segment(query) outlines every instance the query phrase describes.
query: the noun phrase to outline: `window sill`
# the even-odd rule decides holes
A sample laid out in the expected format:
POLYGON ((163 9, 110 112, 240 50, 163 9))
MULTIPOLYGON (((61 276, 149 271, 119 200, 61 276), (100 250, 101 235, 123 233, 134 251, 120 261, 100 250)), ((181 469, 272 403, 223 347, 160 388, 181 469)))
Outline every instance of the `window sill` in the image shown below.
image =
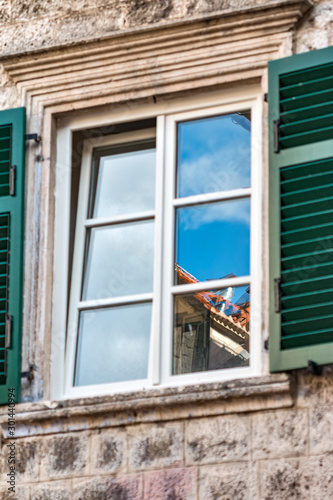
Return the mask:
MULTIPOLYGON (((260 377, 236 380, 228 382, 141 391, 134 393, 97 397, 38 403, 24 403, 16 406, 16 437, 25 437, 33 435, 42 435, 134 424, 148 422, 157 422, 227 414, 249 412, 289 407, 293 405, 292 386, 292 380, 288 374, 278 374, 260 377)), ((7 407, 3 406, 0 411, 0 424, 3 436, 8 437, 7 407)))

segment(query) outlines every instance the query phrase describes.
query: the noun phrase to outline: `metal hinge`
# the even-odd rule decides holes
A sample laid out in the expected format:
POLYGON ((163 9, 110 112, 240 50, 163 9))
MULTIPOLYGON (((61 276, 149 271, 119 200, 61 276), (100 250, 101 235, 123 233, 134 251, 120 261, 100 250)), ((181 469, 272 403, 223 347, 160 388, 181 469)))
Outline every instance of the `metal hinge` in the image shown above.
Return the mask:
POLYGON ((311 360, 308 360, 308 367, 307 371, 312 374, 318 376, 322 375, 322 367, 318 366, 319 365, 315 362, 311 360))
POLYGON ((38 134, 34 133, 30 134, 26 134, 25 136, 25 140, 33 140, 37 143, 40 143, 41 142, 41 138, 38 134))
POLYGON ((267 104, 268 102, 268 93, 264 93, 264 100, 267 104))
POLYGON ((274 295, 275 307, 275 311, 276 313, 280 313, 281 311, 281 278, 277 278, 275 279, 274 280, 274 295))
POLYGON ((34 372, 37 371, 37 366, 34 364, 30 364, 29 367, 29 371, 21 372, 21 378, 25 378, 29 381, 30 385, 34 379, 34 372))
POLYGON ((5 333, 5 349, 10 349, 11 347, 12 328, 13 318, 11 315, 7 314, 6 314, 5 333))
POLYGON ((274 120, 273 125, 274 143, 274 153, 279 153, 279 144, 280 126, 281 123, 280 119, 276 119, 278 120, 274 120))
POLYGON ((11 165, 9 175, 9 192, 10 196, 15 196, 15 192, 16 174, 16 167, 15 165, 11 165))

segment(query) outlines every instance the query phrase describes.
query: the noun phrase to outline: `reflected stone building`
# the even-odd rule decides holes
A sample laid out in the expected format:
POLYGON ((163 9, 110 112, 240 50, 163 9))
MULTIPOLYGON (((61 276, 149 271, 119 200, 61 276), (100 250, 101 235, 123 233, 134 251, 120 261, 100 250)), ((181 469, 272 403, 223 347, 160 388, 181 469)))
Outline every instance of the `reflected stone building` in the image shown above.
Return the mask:
MULTIPOLYGON (((180 296, 175 307, 174 366, 173 371, 176 374, 245 366, 249 365, 249 341, 250 299, 249 292, 245 294, 234 304, 226 296, 232 299, 233 293, 232 287, 227 289, 213 292, 198 292, 193 295, 180 296)), ((197 282, 197 280, 183 269, 177 265, 176 270, 178 277, 178 283, 185 284, 197 282)))

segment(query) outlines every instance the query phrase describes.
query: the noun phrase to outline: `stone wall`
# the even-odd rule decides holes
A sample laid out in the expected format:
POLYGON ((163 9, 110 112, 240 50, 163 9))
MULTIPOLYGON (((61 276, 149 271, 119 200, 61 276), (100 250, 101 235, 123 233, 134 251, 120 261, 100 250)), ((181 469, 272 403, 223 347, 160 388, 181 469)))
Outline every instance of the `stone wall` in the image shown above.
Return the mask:
POLYGON ((0 40, 1 54, 25 53, 33 50, 69 44, 74 42, 102 38, 111 34, 150 25, 179 21, 184 20, 188 21, 195 17, 232 11, 267 3, 275 3, 271 0, 92 0, 0 0, 0 40))
MULTIPOLYGON (((271 411, 249 412, 199 418, 186 418, 126 425, 52 434, 52 425, 57 423, 51 420, 46 435, 20 438, 16 441, 18 461, 17 496, 0 493, 0 499, 15 498, 22 500, 184 500, 281 500, 304 499, 328 500, 333 497, 333 408, 333 370, 327 368, 322 376, 318 377, 299 371, 295 385, 295 401, 292 407, 271 411)), ((6 472, 6 446, 7 442, 3 441, 2 478, 6 472)))

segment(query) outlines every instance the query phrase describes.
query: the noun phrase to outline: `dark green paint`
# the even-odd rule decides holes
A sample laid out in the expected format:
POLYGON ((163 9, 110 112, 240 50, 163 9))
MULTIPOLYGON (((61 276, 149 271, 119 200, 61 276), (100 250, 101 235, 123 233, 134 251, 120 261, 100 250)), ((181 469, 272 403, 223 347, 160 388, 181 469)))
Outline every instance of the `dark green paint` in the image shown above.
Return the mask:
POLYGON ((270 199, 269 212, 270 234, 269 238, 270 252, 270 368, 272 372, 305 367, 310 359, 319 364, 333 363, 333 90, 333 47, 269 62, 269 193, 270 199), (281 278, 281 313, 274 313, 274 278, 281 278), (273 153, 273 120, 281 120, 279 144, 280 153, 273 153))
POLYGON ((10 348, 7 352, 7 377, 4 376, 1 361, 0 362, 0 404, 6 404, 8 400, 8 388, 15 388, 16 401, 20 400, 21 362, 22 306, 23 262, 24 214, 24 171, 25 149, 25 108, 18 108, 0 112, 0 243, 0 360, 4 358, 4 337, 6 313, 13 317, 11 344, 10 348), (9 168, 12 164, 16 166, 15 196, 9 196, 9 168), (10 137, 10 150, 1 149, 1 145, 8 146, 8 137, 10 137))

